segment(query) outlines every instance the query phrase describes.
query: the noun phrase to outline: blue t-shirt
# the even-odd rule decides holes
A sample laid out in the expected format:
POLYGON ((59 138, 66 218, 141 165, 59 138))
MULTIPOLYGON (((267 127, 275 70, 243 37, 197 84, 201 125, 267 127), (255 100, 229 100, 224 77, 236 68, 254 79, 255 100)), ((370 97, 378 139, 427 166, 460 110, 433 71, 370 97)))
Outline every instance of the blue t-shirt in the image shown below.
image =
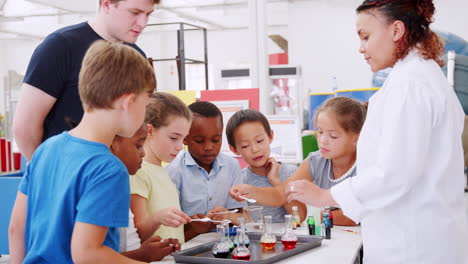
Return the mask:
MULTIPOLYGON (((91 44, 98 40, 103 39, 91 28, 87 22, 82 23, 62 28, 50 34, 46 38, 35 50, 30 61, 25 75, 24 82, 37 88, 57 99, 44 121, 43 134, 43 141, 52 136, 71 129, 70 120, 78 124, 83 116, 83 110, 78 90, 78 78, 84 56, 91 44)), ((129 44, 144 56, 144 52, 134 44, 129 44)))
MULTIPOLYGON (((244 183, 258 187, 272 187, 272 186, 267 177, 258 175, 251 171, 249 167, 245 167, 242 171, 244 183)), ((275 207, 263 206, 263 214, 272 216, 272 223, 284 223, 284 215, 289 214, 283 206, 275 207)), ((280 181, 283 182, 291 176, 296 171, 297 167, 293 165, 281 164, 280 170, 278 174, 280 181)))
POLYGON ((112 154, 106 145, 77 138, 65 132, 53 137, 41 144, 34 154, 20 185, 19 190, 27 196, 27 210, 25 230, 25 237, 26 255, 24 263, 72 263, 71 254, 71 239, 74 226, 77 221, 109 228, 104 244, 117 251, 119 247, 119 238, 118 227, 128 227, 129 195, 129 181, 127 169, 117 157, 112 154))

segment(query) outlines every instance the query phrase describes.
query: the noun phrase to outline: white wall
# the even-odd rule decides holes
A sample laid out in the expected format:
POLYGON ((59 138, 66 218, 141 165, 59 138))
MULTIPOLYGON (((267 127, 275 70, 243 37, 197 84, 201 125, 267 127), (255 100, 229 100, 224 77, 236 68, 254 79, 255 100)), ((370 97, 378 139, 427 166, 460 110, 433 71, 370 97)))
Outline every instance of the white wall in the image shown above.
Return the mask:
MULTIPOLYGON (((207 35, 208 61, 211 66, 212 71, 209 77, 215 86, 209 89, 221 89, 223 85, 221 78, 221 70, 240 66, 249 67, 251 56, 250 48, 254 45, 250 39, 248 29, 244 29, 218 31, 208 31, 207 35)), ((177 42, 175 30, 160 32, 145 32, 139 39, 137 43, 145 52, 148 57, 157 58, 174 58, 177 54, 177 42)), ((173 62, 157 62, 154 64, 158 81, 158 90, 163 91, 174 90, 178 90, 177 65, 173 62)), ((203 36, 201 31, 188 31, 185 35, 185 48, 186 58, 203 60, 203 36)), ((287 27, 276 27, 270 30, 269 34, 280 34, 287 39, 287 27)), ((268 39, 268 53, 279 53, 283 52, 274 42, 268 39)))
MULTIPOLYGON (((331 77, 336 75, 339 89, 370 87, 371 70, 358 52, 358 39, 355 32, 355 10, 358 0, 315 0, 313 1, 290 1, 288 7, 288 26, 269 28, 269 34, 280 34, 288 39, 290 64, 302 66, 303 72, 303 88, 311 92, 325 92, 331 90, 331 77)), ((249 38, 248 29, 222 31, 208 31, 208 59, 213 71, 211 77, 215 88, 222 88, 220 70, 235 65, 249 66, 252 42, 249 38)), ((468 17, 465 12, 468 8, 468 0, 435 0, 437 10, 433 27, 437 29, 452 32, 468 40, 468 17)), ((16 70, 21 73, 25 71, 31 54, 40 41, 36 40, 2 40, 0 44, 0 76, 4 77, 9 69, 16 70)), ((149 57, 158 58, 174 57, 176 53, 176 40, 174 31, 160 33, 148 28, 140 38, 137 44, 143 48, 149 57)), ((174 62, 156 64, 159 90, 177 90, 177 70, 174 62)), ((201 58, 202 48, 201 36, 190 32, 186 37, 186 49, 187 57, 201 58)), ((268 53, 277 53, 281 51, 273 42, 268 40, 268 53)), ((3 82, 0 81, 0 112, 3 112, 3 82)))
POLYGON ((358 39, 356 35, 354 26, 355 14, 353 5, 335 5, 318 1, 304 2, 293 2, 289 7, 289 26, 290 36, 289 40, 290 64, 302 65, 303 83, 303 88, 315 93, 331 91, 332 76, 336 76, 339 89, 365 88, 369 87, 371 75, 369 68, 358 52, 358 39))
POLYGON ((432 23, 432 28, 443 31, 447 31, 455 34, 463 38, 468 41, 468 1, 464 0, 434 0, 436 10, 434 18, 435 20, 433 24, 432 23))

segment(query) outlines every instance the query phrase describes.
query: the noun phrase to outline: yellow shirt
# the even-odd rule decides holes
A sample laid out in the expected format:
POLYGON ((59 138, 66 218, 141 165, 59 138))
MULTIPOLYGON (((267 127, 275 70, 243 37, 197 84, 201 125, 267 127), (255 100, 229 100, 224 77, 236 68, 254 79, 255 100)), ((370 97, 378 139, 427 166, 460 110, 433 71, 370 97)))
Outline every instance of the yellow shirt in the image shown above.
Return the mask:
MULTIPOLYGON (((171 207, 172 208, 176 208, 180 210, 180 205, 178 193, 176 188, 169 176, 163 167, 159 166, 143 161, 142 167, 135 175, 130 177, 131 194, 136 194, 146 199, 147 199, 147 214, 151 215, 158 210, 171 207)), ((169 238, 177 238, 181 244, 185 242, 184 235, 184 227, 182 224, 179 228, 174 228, 161 225, 155 232, 153 236, 157 235, 164 239, 169 238)))

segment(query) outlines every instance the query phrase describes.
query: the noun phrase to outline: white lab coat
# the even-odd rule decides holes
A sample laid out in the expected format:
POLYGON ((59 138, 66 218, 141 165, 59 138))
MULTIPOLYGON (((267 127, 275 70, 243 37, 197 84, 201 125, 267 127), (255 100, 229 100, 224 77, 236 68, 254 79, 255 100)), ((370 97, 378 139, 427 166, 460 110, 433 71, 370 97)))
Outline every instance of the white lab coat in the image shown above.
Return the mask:
POLYGON ((461 137, 464 119, 464 113, 455 94, 435 61, 425 60, 416 52, 412 51, 404 59, 397 62, 382 88, 370 99, 368 114, 357 145, 357 176, 346 180, 331 189, 331 194, 346 215, 356 222, 361 222, 364 250, 364 263, 380 264, 387 263, 438 263, 463 264, 468 263, 468 221, 464 210, 464 164, 461 137))

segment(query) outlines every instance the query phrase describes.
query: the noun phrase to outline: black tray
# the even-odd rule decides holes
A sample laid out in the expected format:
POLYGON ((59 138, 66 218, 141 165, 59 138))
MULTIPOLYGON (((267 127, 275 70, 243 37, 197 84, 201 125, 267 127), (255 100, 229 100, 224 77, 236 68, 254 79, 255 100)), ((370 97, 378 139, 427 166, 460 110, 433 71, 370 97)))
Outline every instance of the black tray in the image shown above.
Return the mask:
POLYGON ((212 255, 211 250, 216 242, 211 242, 178 252, 173 255, 176 262, 177 263, 221 264, 238 263, 256 263, 260 264, 265 263, 274 263, 287 258, 301 253, 321 245, 323 238, 318 236, 308 236, 298 235, 298 241, 294 249, 286 250, 281 243, 281 235, 276 235, 277 239, 277 243, 274 249, 268 250, 264 250, 260 244, 259 241, 261 237, 261 233, 248 233, 250 244, 249 249, 251 253, 251 257, 249 261, 239 260, 234 260, 230 254, 228 258, 216 258, 212 255))

